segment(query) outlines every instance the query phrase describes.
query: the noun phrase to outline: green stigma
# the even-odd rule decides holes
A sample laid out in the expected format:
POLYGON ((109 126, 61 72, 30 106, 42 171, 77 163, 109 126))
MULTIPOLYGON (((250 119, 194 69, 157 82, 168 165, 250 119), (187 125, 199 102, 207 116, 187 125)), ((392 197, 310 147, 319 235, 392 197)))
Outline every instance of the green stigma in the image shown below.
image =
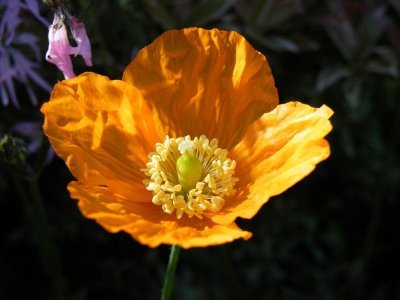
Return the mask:
POLYGON ((183 190, 187 192, 196 187, 197 182, 199 182, 202 174, 202 165, 200 160, 195 156, 186 152, 185 154, 181 155, 178 159, 176 163, 176 167, 178 178, 183 190))

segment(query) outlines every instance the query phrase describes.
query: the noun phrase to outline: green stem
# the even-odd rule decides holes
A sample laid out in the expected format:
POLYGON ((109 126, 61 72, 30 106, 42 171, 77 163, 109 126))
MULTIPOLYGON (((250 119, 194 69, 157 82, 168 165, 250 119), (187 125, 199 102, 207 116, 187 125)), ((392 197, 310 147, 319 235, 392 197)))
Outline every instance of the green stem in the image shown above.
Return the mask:
POLYGON ((176 245, 172 245, 168 265, 166 274, 162 291, 161 300, 168 300, 170 299, 173 286, 175 270, 176 270, 178 260, 180 251, 180 247, 176 245))
POLYGON ((33 209, 31 217, 34 224, 34 232, 35 240, 38 244, 39 252, 45 268, 49 276, 51 277, 53 285, 53 289, 57 299, 65 299, 66 283, 62 273, 60 259, 49 230, 49 226, 46 213, 37 180, 33 178, 33 180, 28 181, 29 189, 32 199, 32 209, 33 209))
POLYGON ((50 145, 48 140, 46 136, 42 135, 42 138, 40 148, 38 152, 31 176, 30 176, 32 180, 37 180, 42 172, 45 166, 45 163, 49 149, 50 145))

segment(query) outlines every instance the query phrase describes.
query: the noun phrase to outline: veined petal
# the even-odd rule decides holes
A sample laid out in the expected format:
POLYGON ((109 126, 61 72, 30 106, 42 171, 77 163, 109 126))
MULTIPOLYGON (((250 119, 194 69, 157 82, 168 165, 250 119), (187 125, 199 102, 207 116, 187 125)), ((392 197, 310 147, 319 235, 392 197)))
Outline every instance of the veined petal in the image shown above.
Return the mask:
POLYGON ((68 187, 72 198, 79 200, 79 207, 82 213, 88 218, 95 220, 106 229, 113 233, 120 231, 125 231, 141 243, 151 247, 156 247, 162 244, 178 245, 183 248, 202 247, 221 244, 232 241, 239 238, 248 239, 251 237, 251 233, 240 229, 235 223, 227 225, 219 225, 214 223, 207 219, 203 220, 199 220, 194 218, 190 219, 178 220, 173 216, 164 213, 151 203, 145 203, 141 202, 133 203, 114 194, 108 189, 104 187, 97 187, 85 186, 77 182, 71 182, 68 187))
POLYGON ((217 215, 211 217, 213 221, 222 224, 228 224, 234 221, 236 217, 251 218, 255 215, 262 205, 268 201, 270 197, 280 194, 313 171, 316 164, 325 159, 330 155, 329 143, 323 137, 329 133, 332 128, 329 118, 334 112, 325 105, 320 108, 314 108, 298 102, 292 102, 280 105, 273 111, 265 114, 251 126, 243 139, 230 153, 231 157, 237 161, 236 175, 240 179, 236 187, 238 191, 234 196, 226 199, 224 210, 217 215))
POLYGON ((123 80, 130 83, 139 89, 151 106, 158 110, 163 123, 169 124, 177 136, 184 136, 188 134, 195 136, 205 135, 210 138, 217 138, 222 148, 230 149, 239 142, 245 133, 248 126, 263 114, 275 108, 278 102, 278 97, 271 71, 265 57, 257 51, 238 33, 218 30, 208 30, 196 28, 191 28, 180 30, 172 30, 165 33, 148 46, 141 50, 124 72, 123 80))
POLYGON ((145 176, 141 170, 146 165, 148 153, 152 152, 156 142, 165 137, 165 133, 155 116, 146 105, 138 91, 123 81, 111 81, 106 77, 91 73, 84 73, 76 78, 58 83, 52 92, 50 101, 42 106, 41 110, 45 116, 44 132, 48 137, 56 153, 63 158, 74 177, 85 184, 107 186, 112 190, 124 195, 133 201, 137 200, 137 192, 131 193, 134 189, 139 189, 141 193, 148 194, 142 182, 145 176))

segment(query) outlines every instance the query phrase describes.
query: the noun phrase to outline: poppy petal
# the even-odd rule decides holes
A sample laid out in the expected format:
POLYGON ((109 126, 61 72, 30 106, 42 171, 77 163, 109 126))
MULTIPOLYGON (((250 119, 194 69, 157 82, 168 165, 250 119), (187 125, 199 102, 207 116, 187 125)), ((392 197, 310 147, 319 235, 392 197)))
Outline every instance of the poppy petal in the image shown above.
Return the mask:
POLYGON ((217 138, 222 148, 230 149, 239 142, 245 133, 248 126, 263 114, 275 108, 278 103, 278 97, 273 78, 266 58, 252 47, 242 36, 235 32, 222 31, 217 29, 209 30, 197 28, 167 31, 159 37, 151 44, 140 51, 124 72, 123 80, 132 84, 140 90, 149 104, 157 109, 164 124, 169 124, 173 130, 169 135, 184 136, 188 135, 195 136, 205 135, 209 138, 217 138))
POLYGON ((231 157, 237 161, 237 167, 235 175, 239 178, 236 195, 226 200, 224 208, 218 215, 212 216, 212 220, 221 224, 228 224, 234 221, 236 217, 251 218, 255 215, 262 205, 268 201, 270 197, 280 194, 299 181, 313 171, 316 164, 327 158, 331 154, 328 142, 323 138, 332 128, 329 118, 334 112, 324 104, 321 108, 314 108, 298 102, 292 102, 280 105, 273 111, 265 114, 251 126, 243 139, 230 153, 231 157))
POLYGON ((133 203, 113 194, 109 189, 102 187, 95 187, 85 186, 77 182, 71 182, 68 187, 72 198, 79 199, 79 207, 81 211, 87 218, 94 219, 107 230, 113 233, 120 231, 125 231, 141 243, 151 247, 156 247, 162 244, 178 245, 183 248, 202 247, 227 243, 239 238, 248 239, 251 237, 251 233, 240 229, 235 223, 224 225, 216 224, 207 219, 199 220, 195 218, 178 220, 173 216, 164 213, 154 205, 139 202, 133 203))
POLYGON ((136 198, 138 192, 147 194, 147 201, 151 200, 142 182, 145 176, 141 170, 146 165, 148 153, 152 152, 155 143, 166 135, 157 119, 153 119, 153 115, 151 111, 145 104, 137 90, 122 81, 111 81, 106 77, 91 73, 84 73, 76 78, 58 83, 52 92, 50 101, 44 104, 41 110, 45 116, 44 130, 57 154, 66 161, 67 165, 74 177, 88 185, 96 185, 107 186, 116 191, 132 198, 136 198))

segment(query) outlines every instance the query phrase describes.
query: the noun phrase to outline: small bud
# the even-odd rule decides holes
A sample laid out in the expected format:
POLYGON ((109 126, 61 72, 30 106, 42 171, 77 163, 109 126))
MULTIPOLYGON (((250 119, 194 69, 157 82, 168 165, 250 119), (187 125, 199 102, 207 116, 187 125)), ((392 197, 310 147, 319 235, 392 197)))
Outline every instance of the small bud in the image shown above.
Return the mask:
POLYGON ((6 135, 1 138, 0 143, 0 162, 13 166, 22 166, 26 164, 28 154, 25 142, 18 138, 6 135))

